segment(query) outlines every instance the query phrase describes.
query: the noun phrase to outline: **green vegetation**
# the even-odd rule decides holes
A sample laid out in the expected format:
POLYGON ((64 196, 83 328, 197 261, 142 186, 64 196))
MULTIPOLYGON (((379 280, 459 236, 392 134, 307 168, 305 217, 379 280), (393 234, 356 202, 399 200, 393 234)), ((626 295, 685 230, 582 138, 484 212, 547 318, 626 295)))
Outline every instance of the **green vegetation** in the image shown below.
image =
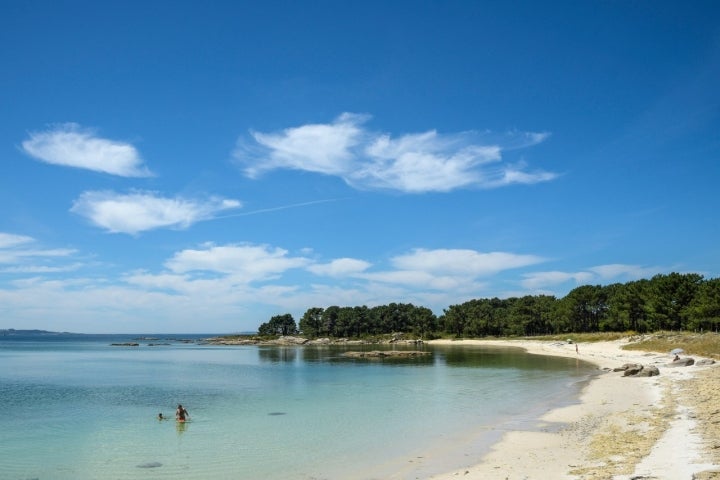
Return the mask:
POLYGON ((277 315, 272 317, 269 322, 263 323, 259 328, 257 333, 261 336, 281 335, 285 336, 298 334, 298 330, 294 318, 289 314, 282 315, 277 315))
POLYGON ((428 308, 396 303, 370 308, 363 306, 347 307, 331 306, 326 308, 312 307, 307 310, 297 325, 290 314, 280 315, 261 325, 258 333, 262 335, 290 335, 300 333, 305 337, 363 338, 400 332, 424 339, 451 336, 455 338, 557 335, 559 339, 567 339, 571 333, 579 341, 587 341, 577 335, 617 332, 635 332, 639 334, 662 331, 720 332, 720 279, 704 280, 701 275, 672 273, 667 275, 656 275, 651 279, 604 286, 588 285, 577 287, 562 298, 545 295, 506 298, 476 299, 457 305, 450 305, 439 318, 428 308))

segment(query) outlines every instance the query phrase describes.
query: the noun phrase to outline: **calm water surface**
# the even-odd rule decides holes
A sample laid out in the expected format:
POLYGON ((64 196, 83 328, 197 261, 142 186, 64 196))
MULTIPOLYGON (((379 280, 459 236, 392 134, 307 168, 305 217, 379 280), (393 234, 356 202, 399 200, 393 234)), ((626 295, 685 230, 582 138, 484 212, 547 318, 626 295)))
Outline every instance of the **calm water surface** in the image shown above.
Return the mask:
POLYGON ((504 431, 526 426, 551 407, 573 400, 593 368, 577 360, 527 355, 518 350, 472 346, 423 347, 433 354, 420 359, 388 360, 352 360, 341 357, 344 351, 361 347, 307 347, 209 346, 175 340, 139 341, 140 347, 109 346, 114 342, 128 341, 131 337, 90 336, 74 338, 58 337, 0 338, 0 479, 42 479, 329 479, 417 478, 476 463, 479 454, 504 431), (183 425, 156 419, 159 412, 173 419, 176 404, 181 403, 190 411, 191 421, 183 425))

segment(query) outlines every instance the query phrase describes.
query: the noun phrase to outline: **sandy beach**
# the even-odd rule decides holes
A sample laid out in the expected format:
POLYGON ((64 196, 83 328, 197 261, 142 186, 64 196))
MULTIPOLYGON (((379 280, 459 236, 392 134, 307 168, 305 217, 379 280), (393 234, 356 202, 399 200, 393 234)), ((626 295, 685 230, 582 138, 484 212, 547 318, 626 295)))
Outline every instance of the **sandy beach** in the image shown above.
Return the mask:
MULTIPOLYGON (((630 480, 650 479, 665 480, 720 479, 720 364, 706 366, 666 367, 672 359, 667 353, 651 353, 625 350, 621 348, 628 340, 582 344, 577 345, 564 342, 530 341, 464 340, 464 344, 514 346, 526 349, 529 353, 577 358, 596 364, 601 371, 582 391, 579 403, 547 412, 531 430, 506 432, 487 454, 477 459, 477 463, 471 466, 432 477, 433 480, 472 480, 597 479, 630 480), (651 377, 626 377, 612 370, 628 362, 657 367, 661 374, 651 377)), ((434 343, 452 342, 441 340, 434 343)))

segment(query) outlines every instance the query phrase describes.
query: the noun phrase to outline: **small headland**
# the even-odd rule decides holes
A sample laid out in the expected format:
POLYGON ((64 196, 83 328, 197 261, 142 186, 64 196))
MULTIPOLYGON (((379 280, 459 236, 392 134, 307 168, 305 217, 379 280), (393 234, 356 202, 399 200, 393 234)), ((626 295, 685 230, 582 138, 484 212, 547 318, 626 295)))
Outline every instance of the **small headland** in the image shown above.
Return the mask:
MULTIPOLYGON (((385 337, 366 339, 330 338, 322 338, 312 339, 296 336, 265 337, 254 335, 234 335, 214 337, 203 340, 201 343, 213 345, 252 345, 285 346, 326 345, 340 345, 344 346, 359 345, 420 345, 424 343, 421 339, 406 338, 403 334, 398 334, 385 337)), ((370 352, 362 352, 366 354, 370 352)))

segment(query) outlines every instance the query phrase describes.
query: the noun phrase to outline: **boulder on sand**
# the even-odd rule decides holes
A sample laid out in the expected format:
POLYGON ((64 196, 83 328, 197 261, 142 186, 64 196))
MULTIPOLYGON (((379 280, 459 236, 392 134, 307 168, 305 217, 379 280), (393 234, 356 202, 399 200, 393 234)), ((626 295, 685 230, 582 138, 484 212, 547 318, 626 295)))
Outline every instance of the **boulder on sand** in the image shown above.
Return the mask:
POLYGON ((693 358, 689 357, 683 357, 685 358, 680 358, 671 362, 666 365, 668 367, 677 367, 690 366, 694 364, 695 362, 693 358))

